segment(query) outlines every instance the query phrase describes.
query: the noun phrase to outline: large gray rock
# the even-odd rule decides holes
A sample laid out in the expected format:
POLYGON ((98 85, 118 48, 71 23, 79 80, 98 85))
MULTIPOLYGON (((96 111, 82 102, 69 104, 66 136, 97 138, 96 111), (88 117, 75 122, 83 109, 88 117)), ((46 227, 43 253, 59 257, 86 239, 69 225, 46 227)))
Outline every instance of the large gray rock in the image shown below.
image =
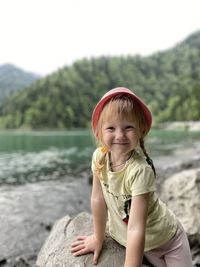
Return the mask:
POLYGON ((176 174, 175 174, 166 180, 163 185, 162 188, 161 198, 166 202, 168 206, 177 216, 181 222, 184 228, 187 233, 192 251, 193 257, 193 262, 195 266, 200 266, 200 168, 189 170, 185 170, 176 174))
MULTIPOLYGON (((87 213, 81 213, 72 220, 67 216, 58 221, 54 226, 51 233, 43 246, 38 256, 36 265, 39 267, 89 267, 94 266, 92 263, 92 259, 93 255, 89 254, 79 257, 75 257, 71 254, 70 250, 72 242, 77 235, 84 235, 91 234, 92 226, 92 217, 87 213)), ((107 236, 103 246, 103 250, 99 259, 98 267, 122 267, 124 264, 125 253, 125 249, 116 242, 107 236)), ((141 266, 147 266, 146 264, 141 266)))

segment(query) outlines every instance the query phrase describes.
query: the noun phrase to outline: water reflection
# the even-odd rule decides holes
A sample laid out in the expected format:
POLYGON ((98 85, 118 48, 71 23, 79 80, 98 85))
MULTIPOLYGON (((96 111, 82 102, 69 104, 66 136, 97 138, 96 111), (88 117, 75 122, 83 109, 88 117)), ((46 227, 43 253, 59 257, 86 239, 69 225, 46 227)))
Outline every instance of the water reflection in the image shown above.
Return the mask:
POLYGON ((92 152, 92 147, 79 151, 77 147, 73 147, 64 150, 53 148, 47 150, 39 152, 22 152, 6 154, 0 154, 0 183, 9 183, 16 184, 28 182, 33 182, 43 180, 48 180, 57 179, 63 176, 63 175, 80 173, 84 169, 89 166, 89 160, 87 160, 92 152))
MULTIPOLYGON (((90 163, 92 154, 95 147, 95 143, 89 131, 51 132, 15 132, 9 131, 7 132, 0 132, 0 184, 19 184, 29 182, 35 182, 43 180, 58 179, 64 175, 73 174, 73 176, 77 176, 82 170, 90 168, 90 163)), ((166 156, 172 160, 176 160, 177 154, 180 159, 181 155, 185 156, 183 152, 185 148, 188 154, 188 149, 193 151, 195 149, 200 152, 200 133, 153 131, 152 132, 146 141, 147 145, 146 146, 155 162, 162 164, 162 162, 166 162, 166 156), (176 151, 182 151, 178 155, 176 151)))

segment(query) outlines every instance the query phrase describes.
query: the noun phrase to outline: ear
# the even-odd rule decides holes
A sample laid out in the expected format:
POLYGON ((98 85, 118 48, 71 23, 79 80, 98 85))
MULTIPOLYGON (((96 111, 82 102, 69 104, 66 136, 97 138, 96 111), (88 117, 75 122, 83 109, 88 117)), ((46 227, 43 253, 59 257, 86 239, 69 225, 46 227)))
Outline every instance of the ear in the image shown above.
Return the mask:
POLYGON ((93 132, 96 139, 99 140, 99 136, 98 138, 99 135, 97 130, 96 128, 94 132, 93 132))

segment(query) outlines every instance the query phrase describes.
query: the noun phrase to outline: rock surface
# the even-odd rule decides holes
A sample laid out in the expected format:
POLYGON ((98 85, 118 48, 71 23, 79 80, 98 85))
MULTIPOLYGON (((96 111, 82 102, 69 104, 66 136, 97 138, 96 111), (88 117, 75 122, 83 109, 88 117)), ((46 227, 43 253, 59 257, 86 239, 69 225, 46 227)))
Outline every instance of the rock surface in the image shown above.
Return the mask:
POLYGON ((42 182, 34 184, 28 184, 20 186, 8 186, 0 187, 0 226, 3 231, 0 231, 0 266, 7 267, 11 267, 34 266, 37 255, 49 233, 55 221, 67 214, 74 216, 83 211, 90 211, 90 199, 91 189, 88 185, 87 179, 76 179, 68 177, 65 180, 42 182))
MULTIPOLYGON (((88 183, 88 179, 91 175, 89 167, 86 172, 81 175, 74 177, 67 176, 57 181, 46 181, 38 183, 27 184, 18 186, 0 186, 0 228, 3 229, 0 233, 0 266, 7 267, 14 267, 35 266, 36 257, 49 234, 51 228, 55 221, 63 217, 67 214, 72 217, 83 211, 90 212, 90 197, 91 187, 88 183)), ((184 169, 190 169, 200 167, 200 154, 193 157, 187 157, 183 162, 176 164, 167 164, 164 166, 157 164, 158 174, 157 179, 158 189, 160 190, 164 181, 173 174, 184 169)), ((199 250, 192 246, 193 255, 198 255, 199 250)))
MULTIPOLYGON (((93 267, 92 260, 93 254, 89 254, 77 257, 73 256, 70 251, 71 244, 77 235, 84 235, 91 234, 92 226, 92 219, 91 215, 85 213, 81 213, 72 220, 67 216, 59 220, 54 226, 51 233, 46 241, 39 254, 36 265, 39 267, 93 267)), ((103 250, 99 259, 98 267, 122 267, 124 263, 125 253, 125 249, 116 242, 107 236, 103 246, 103 250)), ((141 266, 147 266, 146 264, 141 266)))
POLYGON ((188 152, 189 158, 189 159, 182 155, 183 156, 180 156, 180 152, 175 155, 178 160, 175 160, 169 164, 167 163, 164 165, 160 165, 158 162, 155 164, 156 168, 157 177, 156 181, 157 187, 158 192, 160 193, 164 182, 170 177, 174 175, 176 173, 182 172, 184 170, 188 170, 200 167, 200 153, 193 155, 191 155, 191 151, 189 154, 188 152), (185 159, 180 158, 182 157, 185 157, 185 159))
POLYGON ((167 204, 170 209, 174 211, 178 218, 181 222, 184 228, 187 233, 192 251, 193 257, 193 264, 200 267, 200 168, 189 170, 185 170, 174 175, 167 179, 164 183, 162 187, 161 197, 167 204))

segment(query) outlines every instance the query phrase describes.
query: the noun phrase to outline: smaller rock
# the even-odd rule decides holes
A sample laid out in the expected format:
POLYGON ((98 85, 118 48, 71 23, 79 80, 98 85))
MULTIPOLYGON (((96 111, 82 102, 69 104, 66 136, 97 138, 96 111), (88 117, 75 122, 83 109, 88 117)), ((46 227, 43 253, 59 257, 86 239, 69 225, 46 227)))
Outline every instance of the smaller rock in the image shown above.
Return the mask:
POLYGON ((193 258, 193 262, 194 266, 200 266, 200 168, 195 168, 197 169, 185 170, 180 172, 172 176, 165 181, 162 188, 161 198, 166 202, 168 206, 176 215, 182 224, 188 236, 193 258))
MULTIPOLYGON (((86 235, 91 234, 92 226, 92 216, 87 213, 81 213, 72 220, 67 216, 56 222, 50 234, 42 248, 38 256, 36 264, 39 267, 90 267, 94 266, 92 263, 93 254, 89 254, 77 257, 73 256, 70 251, 72 242, 76 237, 78 235, 86 235)), ((108 236, 106 236, 101 255, 99 259, 98 267, 121 267, 124 265, 125 253, 125 248, 120 245, 108 236)), ((142 265, 144 267, 148 265, 142 265)))

